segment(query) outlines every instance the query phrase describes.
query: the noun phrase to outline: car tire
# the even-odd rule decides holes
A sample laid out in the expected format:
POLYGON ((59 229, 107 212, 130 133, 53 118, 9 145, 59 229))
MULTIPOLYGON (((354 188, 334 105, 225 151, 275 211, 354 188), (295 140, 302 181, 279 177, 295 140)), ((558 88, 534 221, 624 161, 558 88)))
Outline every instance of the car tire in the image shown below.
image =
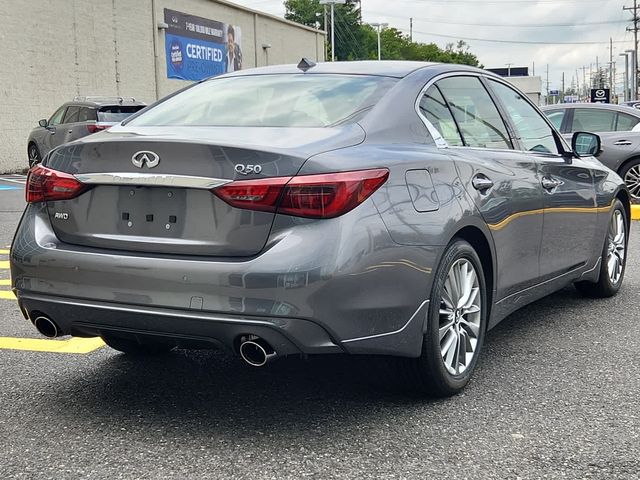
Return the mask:
POLYGON ((487 321, 487 289, 481 262, 476 252, 469 243, 461 239, 456 239, 449 244, 435 273, 428 312, 427 326, 423 341, 421 357, 415 358, 389 358, 388 362, 395 371, 393 375, 412 391, 434 397, 447 397, 460 393, 469 382, 478 360, 484 339, 487 321), (456 300, 454 291, 460 286, 464 287, 456 300), (459 358, 464 342, 466 359, 459 358))
POLYGON ((140 341, 134 337, 126 338, 110 334, 103 334, 101 337, 105 344, 113 349, 126 354, 140 356, 159 355, 170 351, 175 347, 167 343, 163 343, 146 340, 140 341))
POLYGON ((601 257, 599 276, 598 282, 576 282, 575 285, 578 291, 586 296, 593 298, 604 298, 611 297, 617 294, 623 282, 626 265, 629 227, 629 221, 623 205, 619 199, 614 202, 601 257))
POLYGON ((633 200, 640 203, 640 158, 635 158, 624 165, 620 170, 619 174, 625 183, 633 200))
POLYGON ((42 158, 41 158, 39 150, 36 144, 32 142, 32 143, 29 144, 28 149, 28 160, 29 168, 33 167, 35 165, 41 162, 42 158))

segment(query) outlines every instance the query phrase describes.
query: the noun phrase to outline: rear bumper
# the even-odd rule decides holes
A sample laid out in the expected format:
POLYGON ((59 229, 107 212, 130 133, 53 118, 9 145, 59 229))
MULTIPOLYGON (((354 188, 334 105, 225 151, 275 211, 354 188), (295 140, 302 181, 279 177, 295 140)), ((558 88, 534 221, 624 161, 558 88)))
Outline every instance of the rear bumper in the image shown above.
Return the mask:
POLYGON ((400 246, 392 241, 372 202, 366 202, 354 212, 330 221, 304 223, 289 217, 276 218, 270 242, 261 255, 250 258, 213 258, 148 255, 70 245, 62 242, 56 237, 43 206, 29 205, 16 234, 10 257, 14 290, 26 315, 33 318, 33 311, 52 317, 65 333, 80 336, 98 335, 106 330, 170 337, 178 340, 207 342, 233 349, 235 340, 240 335, 255 334, 280 347, 279 354, 307 354, 344 352, 358 354, 382 354, 412 357, 420 356, 433 268, 441 247, 400 246))
POLYGON ((197 345, 221 347, 231 352, 237 352, 237 340, 244 335, 256 335, 266 340, 280 355, 338 353, 343 351, 329 336, 327 332, 316 324, 302 319, 236 316, 219 314, 127 305, 24 293, 17 291, 20 308, 33 319, 41 312, 52 319, 64 334, 82 337, 100 336, 106 333, 118 333, 162 337, 174 340, 177 345, 188 346, 197 345))

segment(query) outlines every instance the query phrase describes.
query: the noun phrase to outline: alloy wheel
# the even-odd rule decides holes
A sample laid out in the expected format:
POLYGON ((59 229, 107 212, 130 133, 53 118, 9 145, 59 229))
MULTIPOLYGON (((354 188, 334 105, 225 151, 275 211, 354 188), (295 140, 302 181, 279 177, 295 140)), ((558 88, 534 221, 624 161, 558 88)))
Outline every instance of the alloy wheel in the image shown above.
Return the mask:
POLYGON ((640 199, 640 163, 631 167, 625 174, 624 180, 627 187, 631 195, 635 199, 640 199))
POLYGON ((441 355, 448 372, 453 375, 461 375, 471 363, 477 351, 481 325, 481 304, 480 285, 476 269, 468 259, 460 258, 451 267, 441 293, 439 316, 439 340, 441 355))
POLYGON ((619 282, 622 275, 625 263, 626 245, 626 229, 624 217, 620 210, 615 210, 609 227, 608 236, 607 261, 607 269, 611 283, 615 285, 619 282))
POLYGON ((35 145, 31 145, 28 152, 29 154, 29 165, 32 166, 36 164, 40 161, 39 153, 37 148, 35 145))

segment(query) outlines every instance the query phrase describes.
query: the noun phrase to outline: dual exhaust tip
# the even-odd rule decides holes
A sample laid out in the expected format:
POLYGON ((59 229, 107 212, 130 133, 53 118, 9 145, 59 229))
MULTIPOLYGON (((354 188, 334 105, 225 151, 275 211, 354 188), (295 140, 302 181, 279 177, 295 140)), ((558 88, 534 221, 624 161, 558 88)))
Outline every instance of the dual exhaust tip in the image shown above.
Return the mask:
MULTIPOLYGON (((239 352, 243 360, 252 367, 263 367, 277 358, 277 354, 273 348, 263 339, 254 335, 246 337, 242 337, 239 348, 239 352)), ((44 315, 39 315, 32 321, 39 333, 48 338, 55 338, 64 334, 52 319, 44 315)))
POLYGON ((245 362, 251 366, 256 367, 263 367, 277 358, 277 354, 273 348, 263 339, 254 335, 241 338, 241 342, 239 348, 240 355, 245 362))

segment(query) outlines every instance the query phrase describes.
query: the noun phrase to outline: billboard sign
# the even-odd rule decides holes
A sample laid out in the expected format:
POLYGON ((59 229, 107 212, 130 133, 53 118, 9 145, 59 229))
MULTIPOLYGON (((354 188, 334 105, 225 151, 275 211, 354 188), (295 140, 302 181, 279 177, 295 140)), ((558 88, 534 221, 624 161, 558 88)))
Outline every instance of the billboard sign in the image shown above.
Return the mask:
POLYGON ((213 76, 242 69, 241 29, 235 26, 204 18, 168 9, 164 9, 165 22, 168 26, 165 32, 165 43, 167 74, 167 78, 196 81, 213 76))
POLYGON ((606 89, 591 89, 591 103, 610 103, 610 89, 606 89))
POLYGON ((548 95, 551 96, 559 96, 560 93, 559 90, 549 90, 548 95))

